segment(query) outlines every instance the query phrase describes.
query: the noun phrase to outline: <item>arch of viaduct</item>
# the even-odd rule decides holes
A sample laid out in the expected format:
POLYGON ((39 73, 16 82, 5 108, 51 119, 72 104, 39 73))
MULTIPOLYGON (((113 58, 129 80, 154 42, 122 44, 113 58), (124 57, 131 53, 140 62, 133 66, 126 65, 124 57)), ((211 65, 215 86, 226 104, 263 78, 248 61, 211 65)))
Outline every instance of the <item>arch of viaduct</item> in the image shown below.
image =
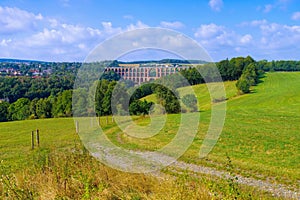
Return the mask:
POLYGON ((164 76, 174 74, 184 69, 191 68, 186 66, 174 67, 165 67, 158 66, 160 67, 155 66, 151 67, 108 67, 104 70, 107 71, 113 71, 122 77, 122 78, 126 80, 130 80, 137 84, 141 84, 141 83, 149 81, 158 79, 164 76))

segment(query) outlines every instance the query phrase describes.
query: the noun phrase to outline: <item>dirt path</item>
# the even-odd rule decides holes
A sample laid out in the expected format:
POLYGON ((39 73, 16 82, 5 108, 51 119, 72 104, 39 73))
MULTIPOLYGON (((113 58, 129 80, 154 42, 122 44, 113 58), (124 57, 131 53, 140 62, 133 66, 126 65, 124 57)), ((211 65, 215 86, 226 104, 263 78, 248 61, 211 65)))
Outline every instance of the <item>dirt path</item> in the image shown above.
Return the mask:
MULTIPOLYGON (((287 186, 281 184, 277 184, 271 183, 267 181, 259 180, 253 178, 249 178, 238 175, 234 176, 238 178, 237 182, 240 184, 244 184, 249 186, 256 187, 262 190, 270 192, 273 196, 281 197, 289 199, 295 199, 300 200, 300 191, 299 187, 298 189, 299 190, 295 191, 289 190, 287 186)), ((177 161, 170 166, 175 168, 183 170, 187 170, 193 172, 205 174, 215 176, 221 178, 225 178, 223 177, 229 178, 230 176, 229 172, 221 171, 217 170, 213 168, 205 167, 193 164, 189 164, 181 161, 177 161)))
MULTIPOLYGON (((237 177, 237 181, 238 183, 258 188, 260 190, 266 191, 277 197, 281 197, 287 199, 295 199, 300 200, 300 190, 299 186, 289 187, 285 185, 272 183, 265 180, 260 180, 252 178, 245 177, 240 175, 236 175, 233 177, 237 177)), ((131 159, 127 159, 123 154, 118 154, 114 153, 114 147, 108 148, 104 146, 101 146, 93 141, 88 145, 93 147, 93 149, 97 149, 95 153, 91 154, 96 157, 101 158, 101 160, 105 160, 110 163, 114 163, 115 166, 120 166, 125 169, 132 166, 131 159)), ((168 167, 174 168, 174 170, 178 172, 182 170, 186 170, 192 172, 214 176, 220 178, 231 178, 229 172, 219 170, 194 164, 189 164, 182 161, 175 161, 168 167)), ((135 152, 138 157, 145 159, 149 159, 153 161, 154 165, 156 164, 160 165, 165 162, 164 166, 166 166, 169 161, 174 159, 169 156, 157 152, 143 151, 144 152, 130 150, 130 152, 135 152)), ((163 175, 161 172, 157 172, 152 175, 159 176, 163 175)), ((119 143, 122 137, 118 136, 117 135, 119 143)), ((139 166, 142 163, 138 163, 139 166)))

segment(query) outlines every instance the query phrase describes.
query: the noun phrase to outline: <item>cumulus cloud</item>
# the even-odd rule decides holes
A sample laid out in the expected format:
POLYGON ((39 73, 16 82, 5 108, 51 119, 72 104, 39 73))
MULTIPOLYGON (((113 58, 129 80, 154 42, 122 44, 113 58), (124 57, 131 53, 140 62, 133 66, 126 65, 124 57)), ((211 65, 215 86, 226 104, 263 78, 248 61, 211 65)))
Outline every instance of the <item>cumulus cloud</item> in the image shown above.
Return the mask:
MULTIPOLYGON (((112 40, 107 40, 92 53, 88 58, 89 61, 113 59, 120 57, 124 58, 124 52, 131 52, 137 50, 141 50, 150 49, 150 50, 158 49, 163 52, 170 52, 171 54, 181 56, 186 59, 194 59, 211 60, 204 51, 194 41, 180 33, 172 31, 168 29, 152 28, 148 29, 138 29, 134 31, 124 32, 124 34, 118 35, 112 40)), ((148 58, 154 57, 158 58, 157 55, 152 55, 150 54, 148 58)), ((136 59, 140 59, 138 58, 135 56, 136 59)))
POLYGON ((289 25, 270 22, 264 19, 262 20, 255 20, 248 22, 243 22, 238 29, 251 28, 251 33, 244 34, 234 31, 227 27, 219 26, 215 24, 201 25, 195 34, 195 36, 200 43, 210 52, 215 56, 224 55, 232 56, 243 55, 253 55, 260 59, 272 58, 274 59, 279 58, 288 59, 298 59, 300 50, 300 46, 296 45, 300 43, 300 26, 294 25, 289 25))
POLYGON ((300 42, 300 26, 292 26, 275 23, 268 23, 264 24, 259 26, 259 27, 262 37, 262 41, 266 44, 262 47, 267 48, 277 49, 279 50, 282 48, 287 48, 288 46, 293 47, 295 47, 295 44, 299 44, 300 42))
POLYGON ((268 13, 275 9, 285 10, 290 2, 290 0, 277 0, 275 1, 271 4, 267 4, 263 6, 258 6, 257 10, 260 10, 265 13, 268 13))
POLYGON ((242 55, 243 49, 247 46, 251 46, 252 38, 251 34, 242 36, 238 34, 234 31, 224 26, 217 25, 212 23, 213 24, 204 24, 200 26, 197 30, 194 35, 199 43, 208 51, 215 60, 223 59, 227 57, 231 57, 237 54, 237 50, 239 55, 242 55))
POLYGON ((133 30, 136 29, 146 28, 149 27, 149 26, 140 21, 136 21, 138 22, 135 24, 131 24, 127 26, 127 31, 133 30))
POLYGON ((223 5, 223 1, 221 0, 210 0, 209 2, 209 6, 210 6, 212 10, 216 11, 220 11, 223 5))
POLYGON ((13 39, 2 39, 1 43, 0 41, 0 46, 4 46, 5 47, 9 45, 10 42, 11 44, 12 40, 13 39))
POLYGON ((0 57, 8 57, 32 59, 57 60, 64 61, 71 60, 71 61, 84 59, 83 58, 87 55, 89 51, 106 38, 123 31, 121 27, 113 27, 112 22, 103 22, 101 27, 97 28, 93 28, 80 25, 64 23, 56 19, 42 16, 41 14, 35 14, 18 8, 4 7, 0 7, 0 53, 0 57))
POLYGON ((293 12, 292 19, 295 20, 300 20, 300 12, 295 12, 294 14, 293 12))
MULTIPOLYGON (((62 22, 58 19, 52 18, 17 8, 4 7, 0 7, 0 57, 9 57, 31 59, 39 59, 51 61, 82 61, 91 49, 109 37, 128 30, 143 29, 149 26, 140 21, 121 27, 115 27, 111 21, 102 22, 99 27, 89 27, 87 26, 62 22)), ((220 59, 232 56, 255 55, 261 55, 265 52, 269 54, 282 54, 282 58, 291 57, 299 58, 300 47, 296 45, 300 43, 300 26, 275 23, 263 19, 240 23, 238 30, 212 23, 200 25, 194 33, 194 38, 209 51, 208 52, 220 59), (251 33, 246 31, 251 29, 251 33)), ((172 45, 177 49, 189 49, 184 45, 181 35, 175 35, 171 37, 152 38, 158 42, 172 45)), ((178 29, 185 25, 178 21, 162 21, 159 25, 163 27, 178 29)), ((139 41, 134 40, 139 36, 144 43, 144 39, 150 38, 132 34, 132 41, 135 46, 139 46, 139 41)), ((296 12, 290 17, 294 20, 300 20, 300 12, 296 12)), ((123 44, 118 44, 115 48, 119 48, 123 44)), ((144 31, 140 33, 146 34, 144 31)))
POLYGON ((43 16, 40 14, 35 14, 19 9, 20 8, 2 7, 0 5, 0 24, 1 30, 0 28, 0 33, 6 33, 10 34, 16 32, 29 31, 36 28, 41 21, 43 20, 43 16))
POLYGON ((103 33, 104 31, 106 35, 109 34, 109 35, 113 35, 118 33, 122 31, 123 30, 119 27, 115 27, 117 28, 113 27, 113 26, 111 22, 102 22, 103 30, 104 28, 103 33))
MULTIPOLYGON (((94 28, 76 24, 64 23, 57 19, 53 18, 45 17, 40 14, 35 14, 18 8, 0 7, 0 57, 8 57, 32 59, 39 59, 52 61, 82 61, 88 55, 89 51, 107 38, 122 32, 125 31, 149 27, 140 20, 125 27, 114 27, 110 21, 102 22, 100 27, 94 28)), ((60 1, 64 3, 69 1, 60 1)))
POLYGON ((194 35, 199 38, 212 38, 225 33, 225 27, 216 25, 217 24, 212 23, 210 24, 204 24, 199 27, 194 35))
POLYGON ((163 21, 159 24, 162 26, 162 27, 174 29, 179 29, 184 27, 184 24, 178 21, 171 22, 163 21))
POLYGON ((48 45, 71 44, 81 42, 86 39, 94 37, 95 38, 102 35, 101 31, 87 27, 88 28, 77 25, 63 24, 61 24, 55 29, 51 29, 45 28, 41 31, 29 37, 24 41, 26 41, 28 46, 41 46, 48 45))
POLYGON ((82 60, 88 53, 96 45, 103 40, 105 34, 104 29, 102 30, 95 29, 78 25, 59 23, 55 28, 47 27, 44 28, 38 32, 19 39, 15 41, 9 49, 14 56, 12 57, 18 57, 22 56, 28 59, 41 59, 46 60, 71 61, 82 60))
POLYGON ((247 35, 242 36, 240 40, 240 41, 242 44, 246 44, 250 43, 253 38, 252 37, 250 34, 245 34, 247 35))
POLYGON ((264 20, 254 20, 249 23, 246 22, 245 24, 247 25, 248 24, 252 26, 257 26, 265 24, 267 24, 267 20, 263 19, 264 20))

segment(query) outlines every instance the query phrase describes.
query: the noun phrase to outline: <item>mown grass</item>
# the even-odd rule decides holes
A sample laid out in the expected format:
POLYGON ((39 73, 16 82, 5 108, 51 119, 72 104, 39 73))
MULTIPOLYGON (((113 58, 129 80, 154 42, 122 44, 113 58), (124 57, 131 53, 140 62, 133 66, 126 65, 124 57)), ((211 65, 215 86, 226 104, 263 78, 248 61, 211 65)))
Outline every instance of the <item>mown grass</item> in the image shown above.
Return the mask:
MULTIPOLYGON (((227 105, 227 112, 226 121, 221 135, 217 144, 209 155, 204 159, 199 159, 199 150, 209 125, 210 119, 210 109, 211 101, 205 85, 198 85, 193 87, 197 96, 200 101, 201 120, 198 133, 193 143, 189 149, 181 158, 183 161, 211 166, 225 170, 226 160, 226 156, 229 156, 236 167, 236 172, 246 176, 256 177, 274 182, 284 183, 295 187, 299 184, 300 174, 299 170, 300 156, 299 144, 300 138, 299 134, 300 126, 300 95, 300 73, 296 72, 288 73, 284 72, 268 73, 261 79, 261 83, 252 88, 252 92, 238 97, 234 82, 225 82, 227 105)), ((129 137, 125 133, 121 134, 123 142, 119 145, 127 148, 153 150, 160 148, 169 142, 176 135, 180 121, 180 115, 168 115, 165 127, 155 136, 146 140, 129 137)), ((109 134, 109 138, 119 144, 114 135, 120 134, 120 130, 116 129, 109 134)), ((141 118, 137 123, 145 124, 146 122, 150 122, 150 118, 141 118)), ((179 93, 184 94, 185 88, 180 88, 179 93)), ((153 94, 149 99, 153 98, 153 94)))
MULTIPOLYGON (((235 185, 228 181, 207 176, 190 176, 188 173, 165 175, 138 174, 126 173, 108 167, 95 160, 83 146, 78 136, 75 132, 74 119, 66 118, 62 119, 36 120, 2 123, 0 123, 0 149, 1 155, 0 172, 1 176, 0 183, 0 199, 175 199, 232 199, 236 197, 246 199, 273 199, 270 195, 251 188, 235 185), (37 128, 40 130, 40 147, 36 147, 33 151, 31 148, 31 131, 37 128)), ((109 118, 106 125, 106 119, 102 117, 102 128, 110 130, 114 125, 109 118)))
POLYGON ((249 175, 265 175, 278 181, 296 186, 299 184, 300 174, 299 168, 300 158, 300 152, 299 145, 300 137, 299 133, 300 127, 300 113, 298 112, 300 109, 300 73, 283 73, 268 73, 259 85, 253 88, 252 93, 228 101, 227 117, 223 132, 218 143, 212 153, 210 157, 213 161, 217 162, 227 154, 241 170, 249 171, 249 175))

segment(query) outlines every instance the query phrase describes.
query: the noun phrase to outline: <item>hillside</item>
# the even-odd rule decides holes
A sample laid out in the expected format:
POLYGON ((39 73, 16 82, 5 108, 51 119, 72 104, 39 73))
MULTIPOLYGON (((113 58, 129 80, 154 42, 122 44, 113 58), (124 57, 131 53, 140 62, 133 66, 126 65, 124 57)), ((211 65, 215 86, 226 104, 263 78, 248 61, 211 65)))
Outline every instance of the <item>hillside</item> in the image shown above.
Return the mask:
MULTIPOLYGON (((274 73, 266 73, 258 85, 252 88, 252 92, 238 97, 234 82, 224 82, 228 99, 227 104, 226 121, 221 135, 217 144, 205 161, 198 158, 199 150, 210 121, 210 97, 204 84, 193 86, 200 103, 201 119, 200 127, 197 136, 189 150, 181 157, 182 160, 194 163, 207 165, 219 168, 226 168, 226 157, 229 156, 236 167, 236 172, 249 176, 258 177, 268 177, 272 181, 278 181, 284 183, 296 183, 300 176, 298 168, 300 150, 298 149, 300 138, 298 133, 300 129, 299 118, 300 120, 300 86, 300 72, 278 72, 274 73)), ((130 139, 125 134, 123 140, 129 142, 128 147, 132 146, 141 148, 147 146, 151 149, 151 144, 157 148, 167 144, 168 140, 172 139, 172 135, 158 134, 158 135, 146 141, 130 139)), ((174 124, 180 123, 180 118, 176 115, 171 115, 167 118, 171 121, 161 133, 166 132, 171 132, 176 133, 174 124)), ((155 95, 151 95, 144 98, 150 101, 155 101, 155 95)), ((185 94, 185 88, 180 88, 178 93, 185 94)))
MULTIPOLYGON (((273 183, 286 185, 293 189, 297 189, 297 185, 300 178, 299 166, 300 158, 299 140, 300 120, 300 72, 294 72, 288 73, 282 72, 266 73, 259 84, 253 87, 251 94, 236 96, 235 82, 225 82, 227 97, 227 116, 223 131, 218 142, 211 153, 204 160, 198 157, 200 148, 210 122, 210 99, 205 85, 197 85, 193 87, 200 102, 201 120, 197 136, 189 149, 179 160, 185 162, 227 171, 234 174, 238 174, 244 177, 249 177, 273 183)), ((201 175, 202 179, 195 182, 194 178, 188 177, 188 186, 182 187, 181 182, 163 182, 160 187, 153 187, 158 181, 148 177, 134 176, 115 171, 102 166, 95 167, 99 164, 92 159, 81 154, 74 156, 72 152, 79 148, 80 153, 83 149, 78 136, 75 132, 74 120, 70 118, 31 120, 0 123, 0 130, 1 173, 15 172, 34 167, 33 172, 26 171, 16 175, 24 184, 24 179, 32 181, 22 189, 35 190, 36 178, 31 174, 38 173, 38 180, 44 180, 45 176, 53 178, 47 180, 46 187, 59 197, 70 196, 75 190, 77 197, 83 198, 86 192, 100 197, 105 194, 130 197, 136 196, 149 198, 148 193, 137 186, 141 184, 137 179, 150 181, 149 185, 143 185, 158 196, 164 194, 164 188, 168 183, 172 185, 168 191, 169 197, 180 198, 180 191, 186 191, 184 195, 195 194, 192 192, 195 184, 204 192, 194 195, 202 195, 204 199, 209 199, 207 191, 232 198, 236 195, 243 198, 239 192, 226 192, 232 189, 237 186, 230 186, 230 182, 221 180, 213 181, 205 176, 201 175), (33 151, 30 149, 31 131, 39 128, 41 141, 40 148, 33 151), (62 173, 61 178, 65 177, 64 173, 72 174, 65 180, 69 181, 69 189, 61 190, 64 179, 59 179, 59 184, 53 182, 58 177, 56 173, 62 173), (92 171, 83 169, 100 169, 107 174, 98 174, 102 181, 94 180, 92 171), (131 183, 129 192, 124 185, 118 185, 118 177, 131 183), (108 173, 110 178, 102 180, 108 173), (88 192, 85 187, 86 183, 90 189, 88 192), (71 170, 64 172, 66 166, 71 170), (59 196, 60 190, 65 192, 59 196), (80 165, 77 160, 83 160, 80 165), (78 171, 78 166, 84 174, 78 171)), ((168 115, 164 128, 156 135, 148 139, 139 139, 130 137, 123 133, 109 117, 107 125, 105 117, 101 118, 101 124, 108 138, 115 144, 128 149, 155 150, 167 144, 175 136, 181 115, 168 115)), ((253 199, 264 198, 270 199, 262 192, 239 186, 237 191, 242 191, 242 195, 252 195, 253 199)), ((135 118, 137 124, 146 125, 150 122, 150 118, 146 117, 135 118)), ((171 168, 167 168, 164 173, 175 175, 171 168)), ((185 94, 185 88, 180 88, 179 93, 185 94)), ((155 97, 151 96, 145 98, 155 100, 155 97)), ((187 180, 180 177, 179 181, 187 180)), ((0 193, 4 189, 0 187, 0 193)), ((39 190, 39 194, 44 192, 39 190)), ((13 178, 9 180, 13 182, 13 178)))

